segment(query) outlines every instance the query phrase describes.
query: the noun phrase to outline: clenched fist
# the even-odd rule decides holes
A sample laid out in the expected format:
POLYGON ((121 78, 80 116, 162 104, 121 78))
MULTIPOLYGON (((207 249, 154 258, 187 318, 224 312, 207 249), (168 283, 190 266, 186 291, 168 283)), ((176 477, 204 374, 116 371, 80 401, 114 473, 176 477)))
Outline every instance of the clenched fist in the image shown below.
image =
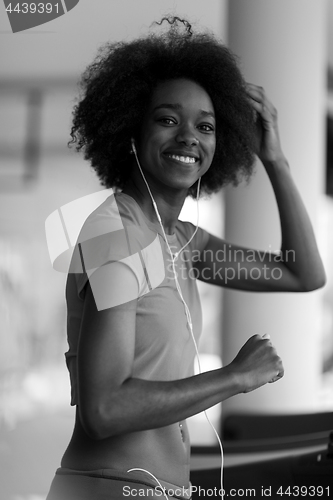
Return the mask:
POLYGON ((272 344, 268 335, 261 336, 259 335, 254 335, 246 342, 237 355, 234 360, 230 363, 229 367, 239 379, 241 386, 245 389, 241 392, 250 392, 268 383, 274 382, 283 377, 284 373, 283 365, 281 359, 278 355, 276 350, 272 344))

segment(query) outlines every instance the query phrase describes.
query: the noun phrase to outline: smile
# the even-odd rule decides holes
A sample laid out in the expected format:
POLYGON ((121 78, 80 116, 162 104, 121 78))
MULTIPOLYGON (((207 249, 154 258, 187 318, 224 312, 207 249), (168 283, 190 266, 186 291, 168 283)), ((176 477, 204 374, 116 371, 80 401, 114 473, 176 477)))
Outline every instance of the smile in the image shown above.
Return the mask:
POLYGON ((196 158, 188 156, 179 156, 174 154, 165 155, 167 156, 167 157, 187 164, 192 164, 196 162, 197 160, 196 158))

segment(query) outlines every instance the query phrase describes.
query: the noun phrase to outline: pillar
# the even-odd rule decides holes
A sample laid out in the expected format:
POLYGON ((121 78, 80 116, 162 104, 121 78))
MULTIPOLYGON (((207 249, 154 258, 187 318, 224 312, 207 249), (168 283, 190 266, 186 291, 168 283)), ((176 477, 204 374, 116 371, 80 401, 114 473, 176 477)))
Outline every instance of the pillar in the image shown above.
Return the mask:
MULTIPOLYGON (((318 201, 324 190, 324 120, 326 63, 325 52, 326 0, 230 0, 229 5, 229 46, 240 58, 242 71, 247 81, 263 86, 279 112, 280 136, 284 152, 289 161, 292 173, 310 215, 315 231, 318 226, 318 201)), ((285 377, 275 384, 269 384, 251 393, 234 397, 223 404, 223 413, 238 412, 283 413, 316 411, 318 404, 318 395, 321 373, 321 291, 304 294, 286 293, 251 293, 226 290, 224 294, 223 347, 224 364, 230 362, 247 339, 255 333, 269 333, 284 363, 285 377)), ((273 192, 263 167, 258 160, 255 176, 248 185, 243 184, 237 188, 228 188, 226 194, 226 214, 225 237, 227 241, 262 250, 279 249, 281 240, 278 214, 273 192)))

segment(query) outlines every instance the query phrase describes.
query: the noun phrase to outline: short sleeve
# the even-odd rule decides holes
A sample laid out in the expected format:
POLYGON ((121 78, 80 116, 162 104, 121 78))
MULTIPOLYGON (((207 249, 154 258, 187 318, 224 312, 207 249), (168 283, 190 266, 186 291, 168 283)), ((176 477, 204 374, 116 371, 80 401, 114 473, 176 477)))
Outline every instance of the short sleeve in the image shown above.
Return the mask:
POLYGON ((114 197, 100 206, 87 220, 82 229, 74 252, 70 272, 74 272, 76 278, 77 290, 79 298, 83 299, 85 286, 89 280, 98 311, 128 302, 145 294, 162 282, 165 276, 165 271, 163 255, 158 234, 150 229, 145 223, 137 223, 137 219, 128 213, 124 214, 120 212, 114 197))

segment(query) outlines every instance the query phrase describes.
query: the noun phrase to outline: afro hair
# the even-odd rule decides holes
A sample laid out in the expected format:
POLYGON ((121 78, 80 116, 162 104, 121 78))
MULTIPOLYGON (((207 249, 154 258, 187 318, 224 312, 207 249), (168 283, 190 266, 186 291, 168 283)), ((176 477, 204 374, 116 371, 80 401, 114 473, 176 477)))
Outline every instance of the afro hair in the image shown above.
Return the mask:
MULTIPOLYGON (((168 22, 170 26, 168 30, 158 34, 152 33, 145 37, 128 42, 109 43, 102 47, 94 62, 84 72, 81 82, 82 95, 73 112, 73 123, 70 144, 76 143, 76 149, 84 151, 85 158, 90 161, 103 185, 119 190, 123 189, 130 175, 133 163, 130 154, 131 138, 139 135, 143 117, 148 106, 154 89, 161 82, 179 78, 192 80, 205 89, 212 101, 216 117, 216 150, 211 166, 201 179, 201 193, 208 194, 218 191, 222 186, 232 183, 236 185, 242 177, 249 178, 253 168, 255 144, 255 123, 253 110, 247 98, 245 82, 238 67, 236 56, 212 34, 207 32, 193 34, 190 23, 177 17, 164 17, 157 25, 168 22)), ((197 193, 195 184, 189 190, 188 194, 194 197, 197 193)))

